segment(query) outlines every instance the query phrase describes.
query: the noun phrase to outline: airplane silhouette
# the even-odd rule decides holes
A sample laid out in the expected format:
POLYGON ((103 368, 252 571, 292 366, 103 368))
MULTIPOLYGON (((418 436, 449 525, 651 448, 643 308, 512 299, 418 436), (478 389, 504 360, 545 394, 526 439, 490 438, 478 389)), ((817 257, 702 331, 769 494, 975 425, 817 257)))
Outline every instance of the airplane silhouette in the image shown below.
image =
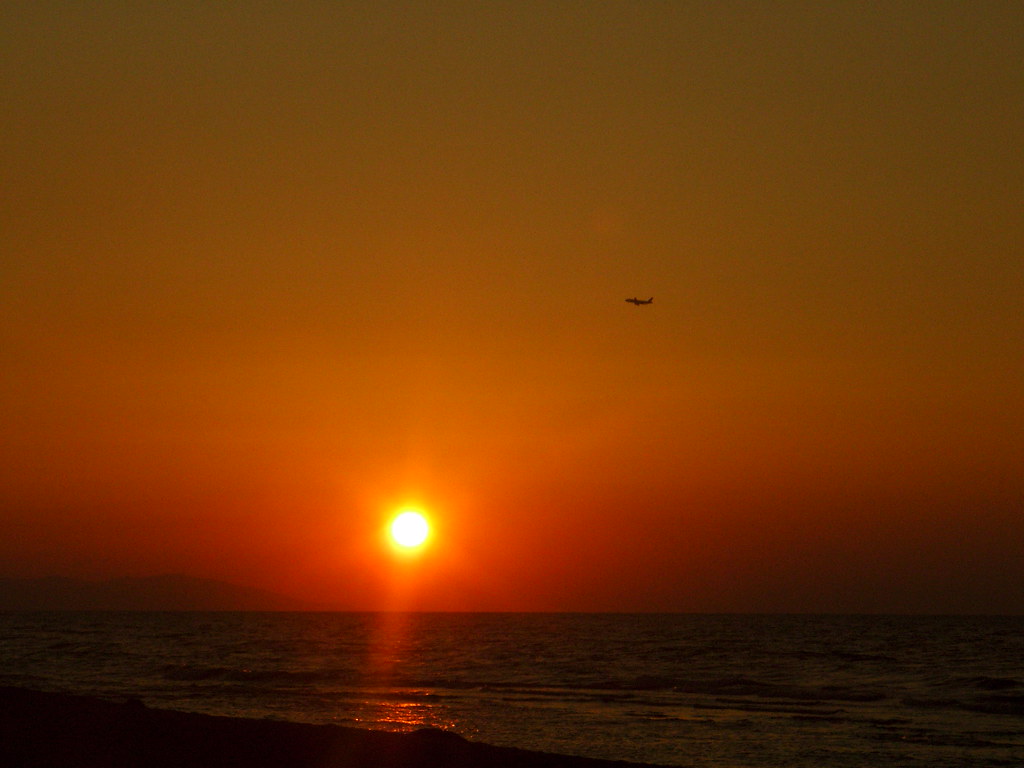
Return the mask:
POLYGON ((653 301, 653 297, 646 300, 641 300, 635 297, 624 300, 627 302, 632 303, 637 306, 651 304, 653 301))

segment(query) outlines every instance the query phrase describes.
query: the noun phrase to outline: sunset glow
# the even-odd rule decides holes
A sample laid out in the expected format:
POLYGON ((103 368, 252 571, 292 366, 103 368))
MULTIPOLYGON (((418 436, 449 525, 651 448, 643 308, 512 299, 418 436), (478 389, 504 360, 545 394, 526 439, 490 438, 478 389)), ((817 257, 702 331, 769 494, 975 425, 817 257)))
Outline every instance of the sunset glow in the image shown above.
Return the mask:
POLYGON ((31 1, 0 9, 0 168, 4 169, 0 220, 0 577, 101 579, 178 573, 248 586, 343 610, 390 609, 400 581, 404 604, 421 611, 1024 612, 1024 348, 1020 136, 1024 115, 1024 3, 591 2, 167 3, 31 1))

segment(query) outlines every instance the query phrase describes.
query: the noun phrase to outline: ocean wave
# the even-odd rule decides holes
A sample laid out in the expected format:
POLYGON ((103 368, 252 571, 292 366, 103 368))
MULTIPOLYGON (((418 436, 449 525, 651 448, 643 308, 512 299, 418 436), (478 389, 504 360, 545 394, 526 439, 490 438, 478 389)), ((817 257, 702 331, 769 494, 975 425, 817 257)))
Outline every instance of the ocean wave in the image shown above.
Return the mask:
POLYGON ((835 685, 829 685, 818 687, 771 683, 743 676, 723 677, 705 680, 698 680, 649 675, 642 675, 630 680, 609 680, 592 682, 587 687, 595 689, 641 691, 667 691, 689 694, 746 696, 814 701, 869 702, 882 700, 887 696, 880 691, 868 689, 853 689, 835 685))
POLYGON ((964 708, 974 712, 1024 717, 1024 695, 995 695, 983 697, 975 701, 967 703, 964 708))
POLYGON ((945 732, 931 729, 917 728, 904 729, 887 731, 877 731, 864 734, 863 738, 873 741, 894 742, 933 747, 955 747, 963 749, 985 749, 1015 747, 1012 743, 996 741, 973 734, 945 732))
POLYGON ((720 699, 713 702, 697 702, 693 705, 695 709, 712 710, 731 710, 749 712, 783 714, 822 717, 833 717, 843 714, 844 710, 840 709, 831 709, 827 710, 805 707, 788 706, 781 703, 770 703, 752 702, 748 700, 726 700, 720 699))
POLYGON ((161 670, 161 675, 165 680, 184 682, 198 682, 209 681, 296 684, 312 684, 328 682, 340 683, 355 681, 355 676, 350 670, 303 670, 255 669, 217 666, 211 667, 199 667, 188 665, 165 665, 161 670))
POLYGON ((900 702, 907 707, 925 709, 949 709, 975 713, 1024 717, 1024 695, 992 695, 968 699, 933 697, 904 697, 900 702))
POLYGON ((837 660, 847 662, 865 662, 885 664, 890 664, 896 662, 892 656, 884 654, 853 651, 831 650, 826 651, 808 650, 779 651, 779 657, 801 660, 837 660))
POLYGON ((953 678, 947 682, 951 686, 976 689, 985 691, 1004 690, 1011 688, 1024 687, 1024 682, 1013 678, 1003 677, 973 676, 975 677, 957 678, 953 678))
POLYGON ((611 702, 635 699, 644 694, 689 695, 699 697, 745 697, 761 700, 778 700, 812 706, 818 703, 872 703, 889 697, 877 689, 845 687, 837 685, 809 686, 768 682, 745 676, 728 676, 703 680, 654 675, 643 675, 622 679, 597 679, 569 682, 526 680, 469 679, 456 676, 428 676, 396 673, 392 671, 375 673, 356 670, 351 667, 289 670, 285 669, 169 664, 159 668, 159 676, 168 682, 215 684, 240 684, 263 688, 283 688, 304 687, 310 690, 350 687, 434 691, 477 691, 547 699, 568 698, 611 702))

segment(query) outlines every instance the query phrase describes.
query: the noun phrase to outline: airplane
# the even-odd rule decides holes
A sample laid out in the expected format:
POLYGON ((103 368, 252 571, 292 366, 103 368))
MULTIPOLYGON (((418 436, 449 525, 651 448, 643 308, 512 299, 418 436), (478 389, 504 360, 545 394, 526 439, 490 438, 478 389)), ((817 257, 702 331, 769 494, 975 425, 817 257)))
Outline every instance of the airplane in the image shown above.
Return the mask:
POLYGON ((651 304, 653 301, 653 296, 646 300, 641 300, 635 297, 624 300, 627 302, 632 303, 637 306, 651 304))

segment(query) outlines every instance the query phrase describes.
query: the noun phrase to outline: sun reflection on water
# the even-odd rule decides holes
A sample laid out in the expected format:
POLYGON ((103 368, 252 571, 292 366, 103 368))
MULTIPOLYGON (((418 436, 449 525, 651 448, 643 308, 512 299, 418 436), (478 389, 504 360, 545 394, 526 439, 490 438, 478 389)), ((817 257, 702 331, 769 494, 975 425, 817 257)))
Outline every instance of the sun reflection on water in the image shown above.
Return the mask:
MULTIPOLYGON (((460 731, 460 724, 452 715, 451 708, 446 705, 446 696, 440 695, 431 687, 422 687, 415 681, 422 678, 423 656, 426 651, 416 629, 423 619, 417 615, 397 610, 373 614, 369 628, 367 648, 363 658, 362 673, 365 680, 376 682, 374 686, 363 690, 352 720, 358 726, 382 730, 406 732, 424 728, 460 731)), ((400 602, 396 591, 396 605, 400 602)))
POLYGON ((363 699, 360 707, 361 713, 352 718, 358 725, 387 731, 405 732, 424 728, 455 729, 457 723, 449 717, 445 717, 444 709, 426 700, 433 695, 423 690, 391 690, 381 693, 378 697, 363 699))

